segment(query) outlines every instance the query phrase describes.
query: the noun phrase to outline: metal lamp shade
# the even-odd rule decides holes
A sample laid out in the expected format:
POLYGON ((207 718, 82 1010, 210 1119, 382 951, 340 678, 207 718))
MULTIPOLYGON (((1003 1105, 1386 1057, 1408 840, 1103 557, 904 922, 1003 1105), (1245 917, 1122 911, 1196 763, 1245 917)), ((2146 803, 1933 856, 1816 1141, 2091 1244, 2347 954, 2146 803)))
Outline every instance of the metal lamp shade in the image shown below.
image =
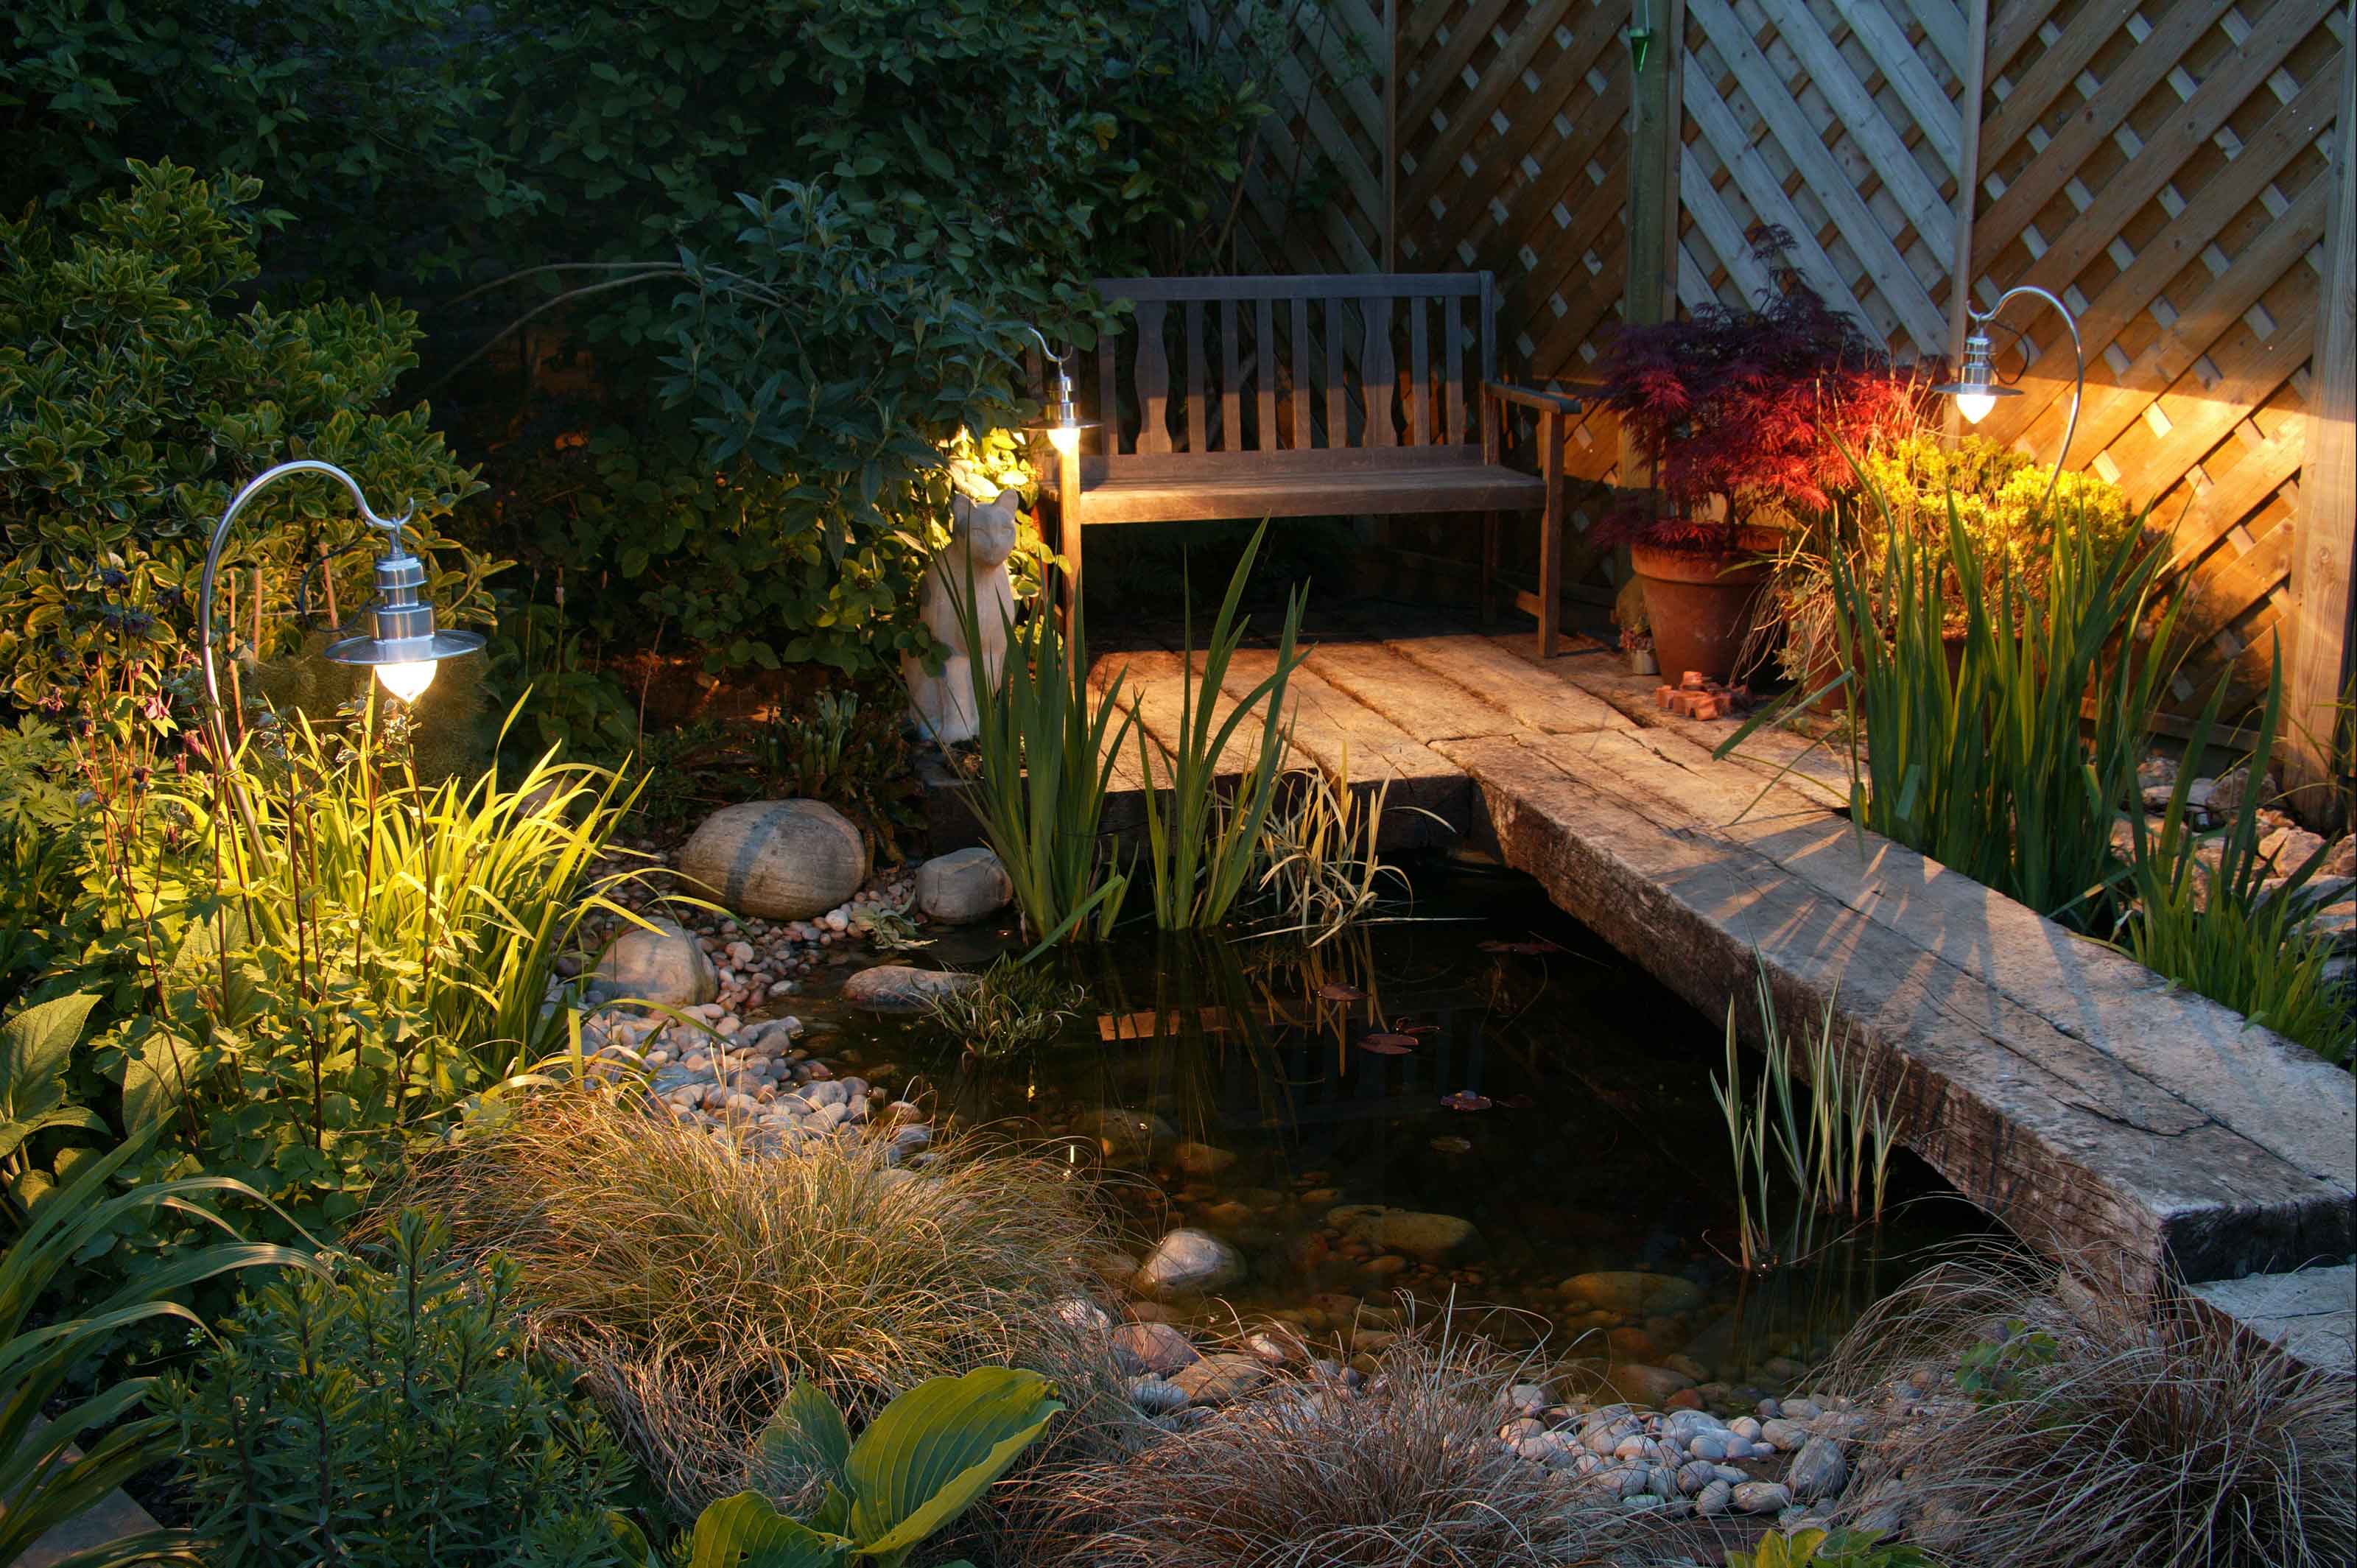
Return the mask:
POLYGON ((369 629, 332 641, 324 651, 327 658, 339 663, 374 668, 389 689, 408 699, 422 692, 439 660, 473 653, 484 646, 485 639, 479 632, 437 630, 433 607, 420 596, 426 579, 423 564, 414 555, 397 553, 378 559, 374 570, 378 598, 369 610, 369 629), (405 669, 417 672, 405 678, 394 672, 405 669))

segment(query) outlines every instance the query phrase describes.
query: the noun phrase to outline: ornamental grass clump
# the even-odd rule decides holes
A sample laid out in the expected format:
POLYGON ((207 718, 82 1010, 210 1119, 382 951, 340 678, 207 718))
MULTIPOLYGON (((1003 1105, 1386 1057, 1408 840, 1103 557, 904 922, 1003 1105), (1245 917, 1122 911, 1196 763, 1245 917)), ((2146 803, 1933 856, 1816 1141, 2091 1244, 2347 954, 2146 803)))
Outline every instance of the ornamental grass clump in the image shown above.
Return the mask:
POLYGON ((1600 1563, 1609 1544, 1631 1545, 1637 1537, 1611 1501, 1587 1502, 1554 1474, 1521 1460, 1498 1439, 1508 1389, 1530 1369, 1479 1339, 1449 1333, 1446 1324, 1399 1339, 1382 1353, 1375 1374, 1356 1392, 1331 1380, 1279 1383, 1121 1459, 1055 1476, 1044 1485, 1057 1521, 1045 1560, 1070 1568, 1496 1568, 1600 1563))
POLYGON ((888 1140, 828 1140, 800 1153, 770 1155, 645 1111, 619 1093, 584 1090, 537 1094, 500 1122, 423 1158, 407 1197, 447 1218, 462 1253, 508 1257, 539 1346, 582 1369, 611 1423, 683 1517, 748 1486, 755 1440, 795 1380, 809 1380, 861 1424, 894 1395, 932 1378, 986 1366, 1025 1367, 1053 1378, 1074 1413, 1059 1426, 1059 1446, 1082 1446, 1124 1413, 1101 1323, 1084 1305, 1099 1287, 1085 1263, 1111 1240, 1107 1212, 1066 1161, 1019 1149, 938 1137, 917 1169, 893 1165, 888 1140))
POLYGON ((1917 1414, 1884 1417, 1861 1447, 1848 1505, 1864 1513, 1897 1498, 1909 1512, 1907 1537, 1954 1568, 2319 1568, 2357 1561, 2357 1384, 2347 1372, 2307 1367, 2222 1325, 2166 1286, 2157 1291, 2126 1272, 2058 1274, 2019 1256, 1979 1256, 1944 1262, 1872 1309, 1848 1335, 1820 1385, 1860 1397, 1860 1409, 1889 1411, 1889 1392, 1925 1366, 1949 1369, 1953 1393, 1935 1390, 1917 1414))

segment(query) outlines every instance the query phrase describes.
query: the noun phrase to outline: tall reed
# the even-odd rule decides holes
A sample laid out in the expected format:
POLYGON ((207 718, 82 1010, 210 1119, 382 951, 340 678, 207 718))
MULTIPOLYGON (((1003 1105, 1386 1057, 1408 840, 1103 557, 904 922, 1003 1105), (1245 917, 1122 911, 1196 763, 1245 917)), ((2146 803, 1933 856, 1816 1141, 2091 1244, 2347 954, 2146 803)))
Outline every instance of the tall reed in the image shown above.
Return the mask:
POLYGON ((1730 1001, 1726 1026, 1727 1079, 1711 1080, 1728 1131, 1738 1206, 1740 1263, 1747 1270, 1803 1261, 1817 1251, 1817 1225, 1824 1217, 1878 1224, 1884 1212, 1890 1153, 1896 1144, 1894 1103, 1900 1084, 1878 1095, 1864 1074, 1845 1065, 1847 1033, 1837 1018, 1835 996, 1828 996, 1819 1019, 1800 1039, 1796 1069, 1794 1042, 1783 1032, 1764 967, 1755 974, 1755 998, 1761 1023, 1766 1064, 1748 1105, 1743 1092, 1736 1004, 1730 1001), (1770 1164, 1779 1165, 1790 1183, 1794 1206, 1780 1244, 1773 1223, 1776 1194, 1770 1164), (1795 1089, 1796 1069, 1804 1089, 1795 1089))
POLYGON ((1147 845, 1157 924, 1164 929, 1206 929, 1224 921, 1249 878, 1274 806, 1287 736, 1285 698, 1289 678, 1308 656, 1296 648, 1307 596, 1299 589, 1290 594, 1272 670, 1217 719, 1227 671, 1248 628, 1238 613, 1241 596, 1268 526, 1265 520, 1238 562, 1211 629, 1198 669, 1192 638, 1190 585, 1178 736, 1158 757, 1142 723, 1137 727, 1138 762, 1149 781, 1167 769, 1168 788, 1146 790, 1147 845), (1259 726, 1254 756, 1231 794, 1221 788, 1219 769, 1232 738, 1253 722, 1259 726))
POLYGON ((2331 845, 2323 843, 2298 865, 2273 865, 2260 854, 2264 785, 2282 715, 2283 675, 2279 655, 2273 660, 2255 747, 2244 762, 2250 784, 2223 827, 2205 834, 2189 823, 2189 789, 2220 717, 2231 677, 2222 676, 2190 736, 2185 761, 2156 830, 2139 811, 2128 812, 2133 832, 2136 905, 2123 916, 2119 937, 2128 953, 2161 974, 2308 1047, 2330 1061, 2348 1062, 2357 1043, 2357 1012, 2327 971, 2335 943, 2314 928, 2330 893, 2314 879, 2331 845), (2202 852, 2213 843, 2219 851, 2213 862, 2202 852))
POLYGON ((1833 553, 1838 646, 1865 734, 1851 733, 1853 820, 2057 918, 2087 929, 2098 927, 2126 875, 2114 853, 2112 830, 2123 805, 2138 798, 2137 771, 2173 661, 2167 654, 2181 598, 2158 586, 2167 554, 2145 542, 2141 526, 2105 545, 2065 511, 2051 518, 2044 543, 2046 592, 2041 601, 2010 566, 1993 574, 1951 501, 1945 549, 1889 529, 1887 591, 1878 591, 1839 550, 1833 553), (1962 600, 1962 654, 1952 674, 1947 642, 1951 593, 1962 600))
MULTIPOLYGON (((1103 810, 1121 747, 1137 719, 1121 706, 1123 677, 1116 673, 1101 693, 1092 692, 1083 614, 1075 601, 1069 640, 1045 617, 1005 626, 1006 651, 1002 676, 995 686, 982 659, 970 660, 970 693, 977 725, 974 800, 985 840, 1006 868, 1027 934, 1036 941, 1108 935, 1122 911, 1130 878, 1100 835, 1103 810)), ((963 594, 952 596, 967 647, 984 646, 977 603, 970 578, 963 594)))

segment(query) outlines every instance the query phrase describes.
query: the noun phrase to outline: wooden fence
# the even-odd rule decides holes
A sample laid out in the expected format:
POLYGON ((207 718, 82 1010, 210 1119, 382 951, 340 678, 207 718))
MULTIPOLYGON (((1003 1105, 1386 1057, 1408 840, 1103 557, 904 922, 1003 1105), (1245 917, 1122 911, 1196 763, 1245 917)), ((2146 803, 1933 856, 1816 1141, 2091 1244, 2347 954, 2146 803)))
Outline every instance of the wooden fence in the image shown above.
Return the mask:
MULTIPOLYGON (((2305 712, 2316 717, 2346 675, 2352 521, 2352 102, 2351 0, 1326 0, 1297 7, 1298 110, 1274 130, 1266 168, 1311 168, 1320 199, 1291 204, 1258 175, 1250 216, 1251 265, 1294 269, 1488 267, 1499 274, 1513 370, 1536 381, 1581 379, 1616 324, 1714 299, 1739 303, 1764 286, 1745 236, 1763 220, 1788 230, 1803 275, 1905 355, 1952 352, 1966 306, 2030 283, 2069 301, 2086 343, 2087 392, 2069 461, 2111 476, 2172 525, 2202 639, 2176 693, 2190 706, 2221 670, 2255 678, 2280 639, 2305 712), (1375 66, 1322 94, 1319 65, 1344 29, 1375 66)), ((1998 338, 2027 396, 2004 401, 1983 431, 2045 457, 2060 445, 2071 381, 2071 343, 2058 317, 2018 303, 1998 338)), ((1621 461, 1614 421, 1595 414, 1573 430, 1565 467, 1575 480, 1610 483, 1621 461)))

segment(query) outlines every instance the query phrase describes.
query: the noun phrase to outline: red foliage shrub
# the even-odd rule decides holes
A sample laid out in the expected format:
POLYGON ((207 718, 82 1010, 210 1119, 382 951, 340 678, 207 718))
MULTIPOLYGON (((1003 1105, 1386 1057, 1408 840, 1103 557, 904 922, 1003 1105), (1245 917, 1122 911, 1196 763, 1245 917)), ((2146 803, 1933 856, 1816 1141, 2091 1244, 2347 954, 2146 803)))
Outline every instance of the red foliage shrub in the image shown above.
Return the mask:
POLYGON ((1752 232, 1753 252, 1768 268, 1773 287, 1755 309, 1706 304, 1683 320, 1621 328, 1612 341, 1602 401, 1619 412, 1638 443, 1653 456, 1657 485, 1670 504, 1665 516, 1641 505, 1622 508, 1600 523, 1599 542, 1637 542, 1673 548, 1731 552, 1763 509, 1822 508, 1851 478, 1841 446, 1855 450, 1907 429, 1917 416, 1919 382, 1852 320, 1826 305, 1785 258, 1792 236, 1764 225, 1752 232), (1708 520, 1698 514, 1714 497, 1724 500, 1724 516, 1708 520))

